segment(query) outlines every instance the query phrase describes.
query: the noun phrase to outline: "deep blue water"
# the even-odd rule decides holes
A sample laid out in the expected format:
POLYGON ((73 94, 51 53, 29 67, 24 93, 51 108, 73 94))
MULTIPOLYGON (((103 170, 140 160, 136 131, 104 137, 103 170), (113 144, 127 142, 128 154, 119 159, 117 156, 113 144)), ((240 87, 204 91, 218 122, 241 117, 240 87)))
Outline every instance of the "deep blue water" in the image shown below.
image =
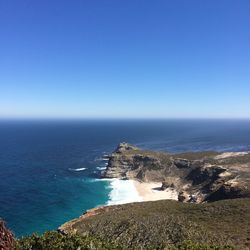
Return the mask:
POLYGON ((105 153, 109 153, 122 141, 133 143, 142 148, 174 152, 211 150, 224 151, 243 151, 250 150, 250 120, 141 120, 136 120, 105 121, 0 121, 0 215, 17 236, 29 234, 35 231, 40 232, 51 229, 55 229, 64 222, 82 214, 85 210, 107 202, 111 189, 108 181, 97 181, 100 174, 98 167, 103 166, 104 162, 97 160, 105 153), (87 168, 83 171, 73 171, 69 169, 87 168))

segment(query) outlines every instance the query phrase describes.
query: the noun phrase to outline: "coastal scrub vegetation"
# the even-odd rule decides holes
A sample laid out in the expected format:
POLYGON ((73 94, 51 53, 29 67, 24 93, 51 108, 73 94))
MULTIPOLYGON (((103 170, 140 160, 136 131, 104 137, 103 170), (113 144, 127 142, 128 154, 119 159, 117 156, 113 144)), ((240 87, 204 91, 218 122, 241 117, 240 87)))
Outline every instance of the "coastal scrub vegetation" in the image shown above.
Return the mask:
POLYGON ((54 231, 49 231, 41 235, 34 234, 30 236, 17 240, 15 244, 15 250, 72 250, 96 250, 101 249, 106 250, 123 249, 109 242, 104 241, 90 236, 68 235, 64 235, 58 232, 54 231))
MULTIPOLYGON (((146 249, 138 246, 134 247, 129 247, 125 245, 121 245, 106 241, 101 240, 94 237, 87 236, 71 235, 64 235, 58 232, 54 231, 49 231, 40 236, 35 234, 31 235, 33 236, 26 237, 16 241, 14 250, 119 250, 133 250, 146 249)), ((235 250, 236 248, 229 246, 220 246, 205 244, 195 243, 191 241, 184 241, 176 245, 168 246, 163 244, 156 247, 152 247, 146 248, 151 250, 155 249, 174 250, 235 250)))
POLYGON ((76 233, 65 233, 57 231, 48 231, 41 235, 35 234, 15 240, 13 233, 7 229, 2 221, 0 223, 0 250, 110 250, 138 250, 146 249, 151 250, 155 249, 174 250, 226 250, 249 249, 249 217, 250 199, 237 199, 204 204, 185 204, 172 201, 162 201, 138 203, 115 206, 110 206, 108 212, 105 211, 82 221, 73 226, 73 229, 78 229, 76 233))
POLYGON ((196 204, 194 203, 184 203, 168 200, 135 203, 119 205, 100 208, 100 211, 95 210, 95 216, 90 216, 82 217, 66 224, 59 229, 66 234, 77 233, 78 235, 95 237, 105 242, 107 239, 112 243, 127 247, 127 249, 228 249, 250 249, 250 239, 249 235, 250 221, 250 199, 243 199, 224 200, 211 203, 196 204))

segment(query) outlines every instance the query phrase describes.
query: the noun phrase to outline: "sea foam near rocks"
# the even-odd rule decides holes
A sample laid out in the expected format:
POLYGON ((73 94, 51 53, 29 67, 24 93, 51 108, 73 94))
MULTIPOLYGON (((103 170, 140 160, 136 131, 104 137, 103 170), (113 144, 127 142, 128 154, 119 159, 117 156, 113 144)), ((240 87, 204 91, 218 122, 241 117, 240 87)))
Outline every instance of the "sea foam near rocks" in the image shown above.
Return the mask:
POLYGON ((127 180, 113 179, 109 181, 112 189, 109 195, 109 200, 107 204, 108 205, 112 205, 129 203, 134 202, 139 202, 143 200, 142 198, 137 191, 137 190, 134 184, 133 180, 127 180))
POLYGON ((83 167, 84 168, 78 168, 74 169, 70 168, 67 170, 72 171, 76 171, 74 172, 83 171, 87 169, 83 167))

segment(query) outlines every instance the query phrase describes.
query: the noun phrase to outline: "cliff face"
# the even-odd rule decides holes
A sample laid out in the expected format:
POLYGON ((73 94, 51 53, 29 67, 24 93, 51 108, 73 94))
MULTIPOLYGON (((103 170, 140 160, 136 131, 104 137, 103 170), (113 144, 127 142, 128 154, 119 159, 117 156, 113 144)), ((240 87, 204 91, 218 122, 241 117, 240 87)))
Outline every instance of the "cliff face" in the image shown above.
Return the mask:
POLYGON ((175 189, 179 194, 179 201, 188 202, 194 202, 199 203, 205 201, 214 201, 224 199, 241 198, 250 197, 250 152, 229 153, 207 152, 188 153, 178 154, 171 154, 142 150, 132 145, 125 143, 121 143, 114 152, 110 156, 107 168, 101 177, 108 178, 135 179, 144 182, 162 182, 162 190, 170 188, 175 189))

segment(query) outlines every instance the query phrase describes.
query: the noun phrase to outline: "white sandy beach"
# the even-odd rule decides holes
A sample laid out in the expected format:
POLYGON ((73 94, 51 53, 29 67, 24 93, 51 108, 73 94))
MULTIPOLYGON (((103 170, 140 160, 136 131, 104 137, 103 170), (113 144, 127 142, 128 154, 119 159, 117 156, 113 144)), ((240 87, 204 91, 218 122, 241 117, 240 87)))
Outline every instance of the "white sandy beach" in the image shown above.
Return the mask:
POLYGON ((110 198, 107 204, 108 205, 113 205, 129 203, 134 202, 138 202, 143 201, 143 200, 136 188, 133 180, 127 180, 113 179, 109 180, 110 181, 111 191, 109 195, 109 199, 110 198))
POLYGON ((176 191, 172 189, 167 189, 163 191, 160 188, 162 184, 161 182, 141 182, 134 180, 127 180, 113 179, 108 181, 110 181, 111 188, 112 190, 110 193, 110 199, 107 204, 108 205, 113 205, 129 203, 134 202, 151 201, 169 199, 176 200, 178 199, 178 195, 176 191))
POLYGON ((221 159, 223 159, 231 157, 243 156, 248 154, 249 152, 250 151, 245 151, 243 152, 226 152, 219 155, 215 157, 214 158, 218 160, 221 159))
POLYGON ((160 190, 160 188, 162 184, 161 182, 148 182, 150 183, 135 181, 134 179, 133 183, 139 195, 142 199, 140 200, 145 201, 149 201, 162 200, 167 199, 178 200, 178 195, 176 191, 172 189, 160 190))

